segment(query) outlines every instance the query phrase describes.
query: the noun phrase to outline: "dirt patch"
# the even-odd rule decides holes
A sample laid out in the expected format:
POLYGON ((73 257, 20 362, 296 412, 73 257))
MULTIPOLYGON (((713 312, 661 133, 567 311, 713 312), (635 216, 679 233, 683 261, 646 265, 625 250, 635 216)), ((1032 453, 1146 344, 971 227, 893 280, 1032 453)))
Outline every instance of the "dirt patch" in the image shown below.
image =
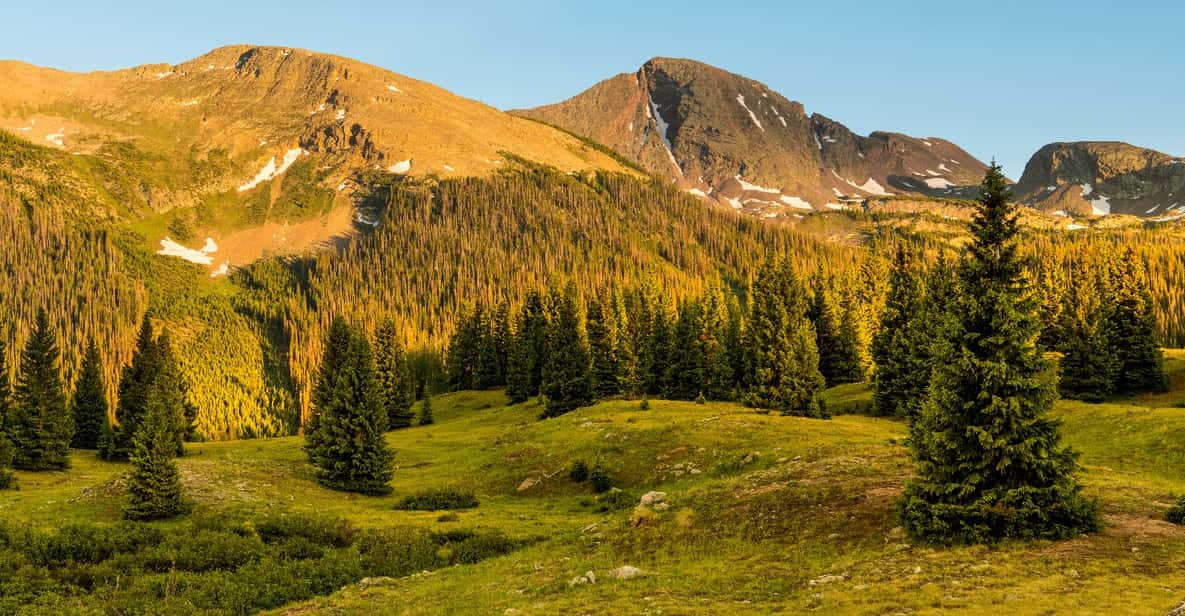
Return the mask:
POLYGON ((1173 524, 1161 519, 1144 516, 1123 514, 1104 514, 1104 535, 1118 537, 1156 537, 1160 538, 1169 537, 1185 537, 1185 527, 1173 524))

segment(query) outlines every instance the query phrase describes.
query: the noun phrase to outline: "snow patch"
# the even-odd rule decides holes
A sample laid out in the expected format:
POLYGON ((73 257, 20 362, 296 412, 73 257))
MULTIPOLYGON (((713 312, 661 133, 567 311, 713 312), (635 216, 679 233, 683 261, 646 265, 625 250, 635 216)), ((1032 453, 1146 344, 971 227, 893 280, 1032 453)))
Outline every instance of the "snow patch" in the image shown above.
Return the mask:
POLYGON ((184 107, 194 106, 198 104, 199 100, 195 98, 184 102, 180 105, 184 107))
POLYGON ((1064 217, 1068 217, 1068 213, 1066 211, 1062 210, 1058 210, 1051 212, 1052 217, 1053 216, 1064 217))
POLYGON ((741 106, 746 110, 753 123, 763 132, 766 131, 754 113, 746 104, 744 96, 741 94, 737 94, 736 99, 741 106))
POLYGON ((174 74, 173 70, 168 70, 170 71, 155 73, 155 77, 158 81, 174 74))
POLYGON ((742 204, 739 199, 730 197, 725 199, 733 208, 738 210, 742 209, 742 204))
POLYGON ((952 171, 944 164, 946 163, 943 163, 938 166, 938 170, 940 171, 948 173, 952 171))
POLYGON ((1151 208, 1146 211, 1146 214, 1151 214, 1157 210, 1160 206, 1158 203, 1151 208))
POLYGON ((813 208, 810 203, 798 197, 782 195, 780 199, 782 202, 794 208, 800 209, 813 210, 813 208))
POLYGON ((229 261, 223 261, 218 268, 211 272, 210 277, 213 278, 221 276, 227 275, 229 268, 229 261))
POLYGON ((922 140, 922 143, 927 146, 931 148, 933 144, 931 142, 922 140))
POLYGON ((740 175, 736 175, 735 178, 744 190, 761 192, 775 194, 781 193, 781 190, 776 188, 769 188, 750 183, 742 179, 740 175))
POLYGON ((669 159, 672 164, 678 171, 681 176, 683 174, 682 169, 673 155, 673 150, 671 142, 668 135, 669 123, 664 120, 659 111, 652 97, 648 97, 650 112, 655 123, 660 136, 664 144, 669 159))
POLYGON ((295 148, 287 151, 284 155, 280 165, 277 167, 276 160, 274 155, 269 161, 257 174, 252 180, 242 185, 238 189, 239 192, 244 192, 250 190, 258 185, 284 173, 304 152, 302 148, 295 148))
POLYGON ((446 165, 442 165, 442 168, 447 171, 451 172, 455 172, 455 168, 449 165, 445 164, 446 165))
POLYGON ((826 207, 833 210, 844 210, 848 209, 848 206, 842 204, 830 203, 830 202, 825 204, 825 208, 826 207))
POLYGON ((946 179, 941 177, 935 178, 928 178, 924 180, 926 185, 931 188, 941 189, 946 188, 948 189, 955 185, 946 179))
POLYGON ((346 109, 337 109, 335 116, 335 120, 338 121, 344 120, 346 116, 346 109))
POLYGON ((1095 199, 1091 199, 1090 202, 1092 210, 1092 214, 1096 216, 1102 216, 1109 215, 1111 208, 1108 197, 1100 195, 1095 199))
POLYGON ((386 89, 392 92, 398 93, 402 92, 399 88, 394 85, 387 84, 386 89))
POLYGON ((160 240, 161 249, 156 252, 160 255, 177 257, 193 263, 203 265, 212 265, 213 259, 209 254, 217 251, 217 246, 211 238, 207 238, 205 244, 201 250, 197 250, 191 249, 174 241, 170 237, 160 240))
POLYGON ((392 165, 387 168, 388 172, 393 174, 400 175, 407 174, 411 168, 411 159, 400 161, 392 165))
POLYGON ((708 196, 705 192, 698 188, 693 188, 686 190, 689 194, 703 198, 708 198, 708 196))
POLYGON ((58 129, 60 131, 46 135, 45 140, 50 142, 60 147, 65 147, 62 138, 65 136, 64 129, 58 129))
POLYGON ((1088 228, 1084 225, 1073 223, 1071 223, 1066 226, 1066 229, 1072 231, 1085 229, 1088 228))
POLYGON ((828 135, 824 135, 823 137, 822 135, 822 141, 826 143, 835 143, 838 141, 832 137, 828 135))

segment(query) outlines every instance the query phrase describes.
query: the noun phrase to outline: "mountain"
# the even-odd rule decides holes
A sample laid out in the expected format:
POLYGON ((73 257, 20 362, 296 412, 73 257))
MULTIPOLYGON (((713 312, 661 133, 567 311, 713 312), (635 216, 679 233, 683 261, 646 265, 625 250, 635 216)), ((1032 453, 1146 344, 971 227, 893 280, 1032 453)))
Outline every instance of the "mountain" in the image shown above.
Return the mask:
POLYGON ((1067 142, 1046 145, 1032 156, 1015 188, 1016 194, 1023 202, 1036 208, 1061 214, 1090 215, 1123 214, 1169 219, 1185 217, 1185 159, 1120 142, 1067 142))
MULTIPOLYGON (((352 199, 370 183, 367 174, 441 177, 490 175, 506 164, 504 152, 563 170, 626 170, 608 155, 564 132, 518 118, 432 85, 350 59, 291 48, 230 45, 178 65, 153 64, 117 71, 76 74, 9 61, 0 62, 0 128, 21 140, 80 157, 80 162, 58 165, 78 200, 91 203, 86 215, 138 222, 163 217, 163 228, 148 238, 151 244, 181 235, 193 236, 191 245, 160 247, 206 262, 214 274, 271 253, 299 250, 354 230, 354 223, 373 221, 373 212, 351 212, 352 199), (200 249, 206 236, 212 238, 218 254, 200 249)), ((27 197, 45 186, 25 170, 13 190, 27 197)))
POLYGON ((842 124, 819 114, 807 115, 804 106, 750 79, 696 61, 655 57, 635 72, 614 76, 565 101, 512 113, 564 128, 611 147, 649 171, 675 180, 686 191, 764 217, 784 217, 798 210, 840 209, 846 200, 901 193, 948 197, 965 196, 982 178, 986 165, 953 143, 939 138, 917 138, 885 131, 859 136, 842 124))

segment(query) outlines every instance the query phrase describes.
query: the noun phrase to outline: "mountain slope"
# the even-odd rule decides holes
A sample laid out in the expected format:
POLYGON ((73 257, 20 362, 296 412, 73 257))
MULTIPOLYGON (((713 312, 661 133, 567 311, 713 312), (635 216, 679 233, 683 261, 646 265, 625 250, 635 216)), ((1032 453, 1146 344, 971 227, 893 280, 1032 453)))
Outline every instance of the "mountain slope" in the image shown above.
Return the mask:
POLYGON ((1016 195, 1027 204, 1041 209, 1083 215, 1127 214, 1173 219, 1185 216, 1185 158, 1177 158, 1157 151, 1120 142, 1070 142, 1049 144, 1034 154, 1027 164, 1023 175, 1016 187, 1016 195))
MULTIPOLYGON (((0 62, 0 128, 30 143, 78 156, 108 171, 99 179, 77 178, 79 197, 89 202, 110 201, 96 213, 144 225, 154 246, 178 215, 198 246, 207 234, 219 245, 226 235, 275 223, 282 225, 316 219, 310 229, 271 229, 227 242, 217 259, 205 259, 216 273, 224 262, 236 267, 270 252, 299 250, 353 231, 352 219, 373 220, 373 213, 350 214, 351 196, 375 182, 367 174, 410 176, 484 176, 505 165, 504 152, 564 170, 625 170, 609 156, 563 132, 515 117, 425 83, 350 59, 289 48, 236 46, 221 48, 179 65, 147 65, 119 71, 75 74, 13 62, 0 62), (284 181, 295 172, 289 196, 285 202, 284 181)), ((15 182, 17 193, 28 197, 31 191, 15 182)))
POLYGON ((692 60, 653 58, 634 73, 622 74, 599 83, 571 99, 552 105, 511 112, 558 126, 606 144, 652 172, 672 178, 686 190, 765 217, 784 216, 796 210, 839 208, 846 199, 893 193, 915 193, 936 196, 959 196, 967 193, 959 187, 976 186, 987 166, 954 144, 937 138, 920 139, 894 133, 876 132, 866 137, 855 134, 842 124, 818 114, 808 115, 801 103, 789 100, 756 81, 692 60))

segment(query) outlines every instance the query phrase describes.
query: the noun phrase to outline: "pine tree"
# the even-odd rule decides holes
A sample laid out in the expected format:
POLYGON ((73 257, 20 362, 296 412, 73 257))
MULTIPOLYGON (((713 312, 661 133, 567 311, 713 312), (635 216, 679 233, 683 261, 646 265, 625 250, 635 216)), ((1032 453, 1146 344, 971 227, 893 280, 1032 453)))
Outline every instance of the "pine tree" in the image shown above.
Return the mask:
POLYGON ((138 423, 131 457, 132 471, 128 480, 129 501, 122 512, 125 519, 143 521, 171 518, 187 512, 189 508, 184 500, 179 472, 174 459, 177 454, 178 417, 184 414, 183 402, 180 396, 179 375, 172 361, 162 367, 161 378, 155 379, 147 391, 145 414, 138 423))
POLYGON ((81 367, 81 372, 76 384, 72 404, 75 429, 72 444, 74 448, 94 450, 98 448, 99 439, 108 421, 108 406, 102 372, 102 359, 97 345, 92 339, 87 347, 81 367))
POLYGON ((588 305, 587 327, 592 365, 593 394, 598 398, 606 398, 620 394, 617 330, 617 323, 611 308, 599 299, 593 299, 588 305))
POLYGON ((482 348, 484 340, 482 332, 484 318, 480 307, 476 306, 459 318, 458 325, 450 341, 446 359, 446 368, 448 384, 452 391, 477 389, 479 366, 481 362, 482 348))
POLYGON ((521 323, 521 330, 524 341, 529 345, 527 349, 529 360, 529 396, 535 396, 541 392, 543 367, 546 361, 547 353, 548 308, 545 304, 543 295, 537 291, 532 291, 528 295, 522 310, 521 323))
POLYGON ((314 392, 316 425, 306 435, 305 449, 317 472, 318 481, 330 489, 376 495, 390 493, 389 481, 392 475, 392 456, 385 439, 387 415, 379 401, 372 354, 366 336, 350 327, 340 316, 331 325, 329 337, 332 354, 327 350, 314 392))
POLYGON ((1099 294, 1099 278, 1086 271, 1080 271, 1066 297, 1066 304, 1060 312, 1062 323, 1058 328, 1063 356, 1060 366, 1059 392, 1062 397, 1090 402, 1103 402, 1113 393, 1119 365, 1119 361, 1105 326, 1107 305, 1099 294))
POLYGON ((1163 356, 1157 339, 1155 318, 1144 264, 1130 247, 1125 250, 1117 270, 1118 276, 1112 291, 1113 305, 1109 312, 1106 326, 1108 338, 1117 355, 1118 366, 1114 389, 1117 393, 1124 394, 1167 391, 1168 383, 1163 364, 1163 356))
POLYGON ((411 411, 413 389, 402 345, 393 319, 387 318, 382 321, 375 332, 375 371, 380 403, 388 416, 388 429, 404 428, 411 425, 413 418, 411 411))
POLYGON ((507 381, 506 394, 512 404, 518 404, 526 401, 532 396, 531 383, 531 376, 533 360, 533 347, 524 319, 520 316, 517 326, 511 338, 507 361, 507 381))
POLYGON ((174 352, 171 334, 166 328, 161 333, 156 342, 157 369, 149 389, 150 396, 145 403, 150 403, 154 400, 159 405, 167 410, 167 417, 171 422, 175 456, 184 456, 184 440, 192 432, 191 415, 187 398, 187 388, 182 375, 180 366, 174 352))
POLYGON ((548 331, 548 352, 543 377, 543 392, 548 398, 542 417, 557 417, 577 408, 590 405, 594 402, 591 373, 591 359, 582 303, 575 283, 569 282, 556 307, 556 316, 548 331))
POLYGON ((667 398, 674 400, 694 400, 702 390, 706 381, 706 357, 702 343, 703 321, 701 308, 697 302, 685 301, 680 307, 670 344, 665 393, 667 398))
POLYGON ((498 348, 494 332, 494 323, 483 307, 479 305, 476 315, 476 320, 473 326, 477 333, 476 337, 477 345, 477 357, 474 375, 474 388, 484 390, 504 385, 504 374, 501 372, 504 366, 504 353, 498 348))
POLYGON ((7 350, 3 334, 0 334, 0 490, 16 487, 16 481, 12 469, 14 454, 13 446, 8 436, 7 424, 11 406, 11 394, 7 356, 7 350))
POLYGON ((670 357, 671 331, 671 319, 665 299, 657 298, 652 306, 654 311, 651 316, 649 332, 644 342, 645 349, 643 354, 646 359, 645 392, 653 396, 660 396, 664 394, 667 386, 668 364, 670 357))
POLYGON ((155 378, 159 365, 158 350, 151 323, 152 313, 146 313, 143 318, 137 339, 137 343, 131 364, 122 370, 118 389, 118 398, 116 406, 116 424, 111 427, 111 439, 104 439, 105 447, 100 447, 100 457, 109 460, 128 460, 134 446, 132 439, 147 409, 147 394, 155 378))
POLYGON ((705 382, 702 388, 702 392, 708 400, 730 400, 734 387, 735 370, 733 366, 729 339, 730 313, 724 294, 718 287, 714 287, 707 294, 703 304, 702 342, 705 366, 705 382))
POLYGON ((617 389, 629 399, 641 394, 641 382, 639 374, 640 367, 637 352, 634 343, 636 339, 631 333, 634 329, 629 316, 625 298, 619 289, 613 292, 611 307, 617 327, 616 346, 614 351, 617 361, 617 389))
POLYGON ((434 418, 431 401, 432 399, 432 393, 429 387, 425 386, 418 425, 424 426, 434 424, 434 418))
POLYGON ((749 351, 746 404, 762 409, 777 410, 783 414, 815 417, 824 416, 818 400, 818 394, 825 384, 819 371, 814 329, 807 318, 807 304, 804 291, 787 258, 772 257, 767 259, 753 287, 747 344, 749 351))
POLYGON ((923 325, 923 283, 913 263, 913 257, 900 245, 895 254, 889 280, 889 287, 877 334, 873 340, 871 351, 876 367, 873 402, 876 414, 908 418, 915 417, 929 385, 931 363, 931 341, 923 325))
POLYGON ((981 542, 1009 538, 1063 538, 1098 529, 1097 506, 1083 498, 1074 476, 1077 466, 1074 453, 1061 444, 1059 424, 1047 416, 1056 398, 1056 373, 1037 347, 1038 328, 1036 302, 1026 283, 1024 264, 1017 254, 1017 210, 1009 201, 1011 193, 998 165, 993 163, 981 186, 978 206, 971 225, 973 240, 959 268, 960 292, 951 311, 942 357, 936 362, 929 394, 917 419, 910 426, 910 447, 917 466, 917 478, 908 482, 899 507, 901 523, 912 536, 933 542, 981 542))
POLYGON ((847 308, 841 313, 837 306, 830 288, 834 288, 835 284, 833 278, 825 284, 821 273, 816 275, 811 305, 808 313, 815 329, 816 345, 819 355, 819 368, 828 386, 861 381, 862 373, 858 351, 858 334, 852 321, 855 317, 850 296, 846 299, 847 308))
POLYGON ((20 369, 6 430, 15 450, 13 467, 26 470, 61 470, 69 467, 69 454, 73 431, 73 417, 69 410, 59 369, 59 349, 44 310, 39 310, 32 333, 21 356, 20 369))

